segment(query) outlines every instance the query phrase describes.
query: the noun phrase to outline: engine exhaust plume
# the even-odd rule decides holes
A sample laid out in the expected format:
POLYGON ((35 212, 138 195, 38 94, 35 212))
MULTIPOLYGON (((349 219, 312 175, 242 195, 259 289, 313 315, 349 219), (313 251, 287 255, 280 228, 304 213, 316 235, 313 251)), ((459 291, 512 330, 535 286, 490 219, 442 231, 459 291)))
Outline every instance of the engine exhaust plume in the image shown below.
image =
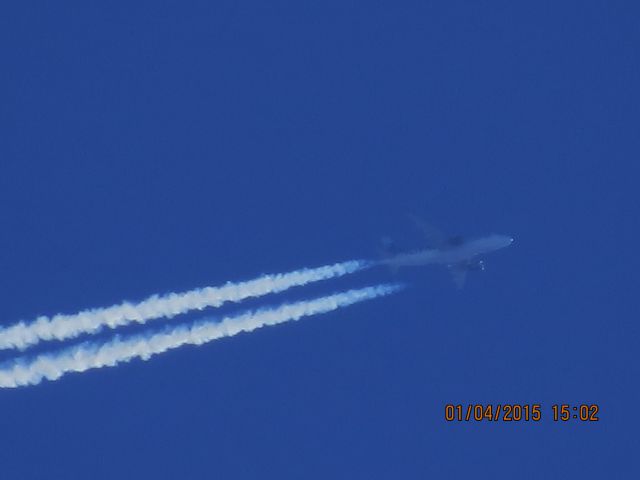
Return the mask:
POLYGON ((250 332, 259 328, 299 319, 303 317, 328 312, 356 303, 397 292, 403 286, 396 284, 385 284, 333 294, 312 300, 283 305, 276 308, 262 309, 224 318, 220 321, 205 320, 182 326, 178 326, 164 332, 137 335, 122 339, 117 337, 104 344, 86 343, 49 354, 41 354, 32 359, 23 360, 14 360, 12 364, 0 369, 0 388, 11 388, 39 384, 43 379, 56 380, 69 372, 82 372, 92 369, 114 366, 138 358, 146 361, 153 356, 186 345, 201 345, 221 338, 234 336, 242 332, 250 332))
POLYGON ((222 286, 197 289, 182 293, 170 293, 162 296, 154 295, 138 303, 125 302, 110 307, 90 309, 74 314, 58 314, 52 317, 43 316, 30 323, 21 322, 0 330, 0 350, 13 348, 23 350, 42 341, 71 339, 86 334, 96 333, 106 327, 112 329, 136 322, 142 324, 154 319, 169 318, 194 310, 201 310, 211 307, 217 307, 227 302, 239 302, 245 299, 284 291, 290 288, 346 275, 372 266, 371 261, 355 260, 314 268, 307 268, 286 273, 265 275, 252 280, 234 283, 229 282, 222 286))

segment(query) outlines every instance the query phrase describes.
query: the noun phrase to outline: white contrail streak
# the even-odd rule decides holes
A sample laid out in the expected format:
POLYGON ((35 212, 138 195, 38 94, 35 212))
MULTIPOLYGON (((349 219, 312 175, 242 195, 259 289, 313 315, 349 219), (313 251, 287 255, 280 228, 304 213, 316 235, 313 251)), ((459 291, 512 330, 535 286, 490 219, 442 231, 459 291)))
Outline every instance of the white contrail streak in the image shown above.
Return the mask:
POLYGON ((295 286, 301 286, 309 283, 341 276, 372 266, 371 262, 356 260, 310 269, 304 269, 282 274, 265 275, 253 280, 236 283, 228 283, 219 287, 208 287, 181 293, 172 293, 162 296, 154 295, 138 303, 125 302, 113 306, 82 311, 76 314, 59 314, 52 317, 41 316, 31 323, 21 322, 0 330, 0 349, 16 348, 22 350, 41 341, 52 340, 62 340, 76 337, 84 333, 95 333, 105 327, 114 328, 133 323, 144 323, 150 320, 160 318, 168 318, 194 310, 200 310, 210 307, 217 307, 226 302, 238 302, 245 299, 283 291, 295 286))
POLYGON ((10 366, 0 369, 0 388, 11 388, 39 384, 43 379, 56 380, 69 372, 83 372, 90 369, 109 367, 138 358, 146 360, 155 355, 186 345, 199 345, 243 332, 249 332, 262 327, 299 319, 303 317, 327 312, 359 302, 394 293, 403 287, 399 285, 379 285, 375 286, 343 292, 313 300, 283 305, 277 308, 259 310, 225 318, 219 322, 207 320, 173 328, 165 332, 134 336, 124 339, 116 338, 108 343, 100 344, 86 343, 51 354, 42 354, 31 360, 17 360, 10 366))

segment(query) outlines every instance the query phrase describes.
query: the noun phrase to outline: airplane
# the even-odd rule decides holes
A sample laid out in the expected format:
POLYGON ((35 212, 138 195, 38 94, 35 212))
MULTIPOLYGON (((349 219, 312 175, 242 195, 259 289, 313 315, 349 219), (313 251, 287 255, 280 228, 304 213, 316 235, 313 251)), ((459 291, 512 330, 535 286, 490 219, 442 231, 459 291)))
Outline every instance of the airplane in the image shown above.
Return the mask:
POLYGON ((396 272, 399 267, 413 267, 434 264, 445 265, 451 273, 455 284, 458 289, 462 289, 464 285, 468 271, 479 270, 484 270, 485 266, 483 260, 477 258, 478 256, 504 248, 512 244, 514 240, 511 236, 494 234, 471 240, 467 240, 460 236, 447 236, 438 230, 417 217, 410 215, 410 217, 426 237, 429 248, 412 252, 399 252, 389 239, 383 239, 384 258, 380 260, 380 264, 386 265, 396 272))

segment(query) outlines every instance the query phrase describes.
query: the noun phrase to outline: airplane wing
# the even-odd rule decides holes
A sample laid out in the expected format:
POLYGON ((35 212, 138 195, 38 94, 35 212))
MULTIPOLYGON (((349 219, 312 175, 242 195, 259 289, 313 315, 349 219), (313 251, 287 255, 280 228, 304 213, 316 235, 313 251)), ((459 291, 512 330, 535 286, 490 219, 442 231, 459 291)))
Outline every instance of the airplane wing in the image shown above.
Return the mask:
POLYGON ((459 265, 449 265, 449 269, 452 275, 453 280, 456 286, 459 290, 463 288, 465 283, 467 273, 467 269, 459 265))
POLYGON ((428 246, 434 248, 441 248, 447 245, 448 241, 447 236, 443 232, 431 225, 426 222, 422 219, 412 214, 408 214, 409 218, 424 235, 426 237, 428 246))

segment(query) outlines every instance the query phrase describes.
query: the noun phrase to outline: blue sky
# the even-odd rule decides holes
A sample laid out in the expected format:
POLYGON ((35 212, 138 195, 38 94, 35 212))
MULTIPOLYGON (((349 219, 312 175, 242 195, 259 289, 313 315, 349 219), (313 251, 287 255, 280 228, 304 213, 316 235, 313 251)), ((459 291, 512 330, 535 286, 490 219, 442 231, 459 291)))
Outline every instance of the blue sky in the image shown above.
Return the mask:
MULTIPOLYGON (((0 34, 3 63, 0 116, 1 324, 118 302, 355 258, 374 258, 379 238, 388 235, 410 248, 422 240, 404 215, 413 211, 447 231, 471 236, 495 232, 515 236, 514 246, 487 257, 488 271, 470 276, 465 290, 456 292, 445 272, 434 268, 399 273, 408 291, 324 315, 114 368, 93 371, 22 389, 1 391, 0 465, 2 478, 398 478, 592 478, 637 476, 638 333, 637 297, 638 59, 637 5, 631 2, 389 2, 123 2, 106 6, 39 2, 1 6, 0 34), (544 417, 540 423, 445 423, 445 403, 542 403, 544 417), (599 423, 553 422, 551 404, 598 403, 599 423)), ((388 271, 374 270, 247 304, 270 305, 393 280, 388 271)))

